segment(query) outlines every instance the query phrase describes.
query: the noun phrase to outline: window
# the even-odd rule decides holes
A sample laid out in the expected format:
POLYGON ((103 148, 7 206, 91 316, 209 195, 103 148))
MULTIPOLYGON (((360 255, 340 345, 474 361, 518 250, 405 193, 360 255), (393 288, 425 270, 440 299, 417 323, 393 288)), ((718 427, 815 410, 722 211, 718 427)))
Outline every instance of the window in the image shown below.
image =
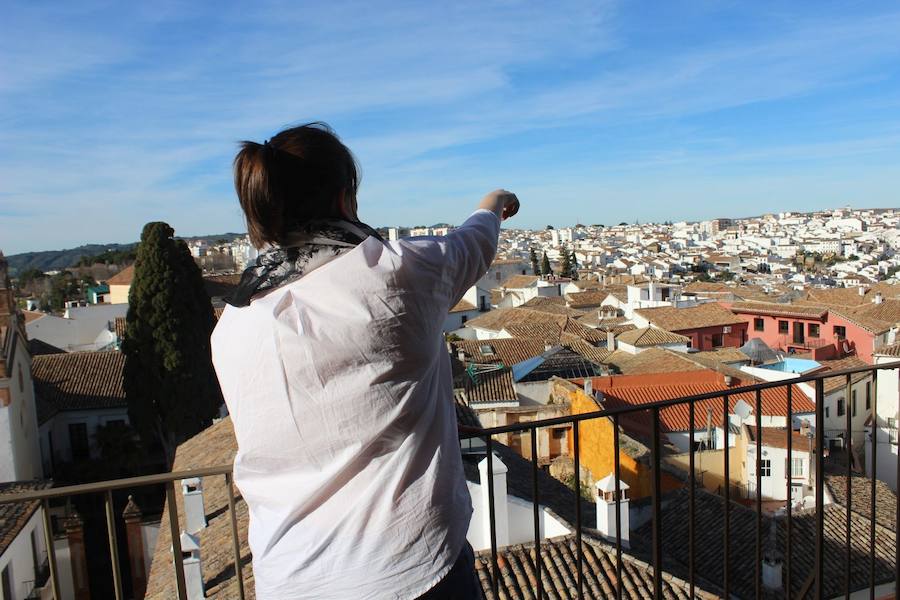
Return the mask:
POLYGON ((789 333, 789 325, 788 321, 784 321, 780 320, 778 322, 778 330, 779 334, 786 335, 789 333))
POLYGON ((89 443, 86 423, 74 423, 69 425, 69 431, 70 445, 73 459, 81 459, 89 457, 89 443))
POLYGON ((467 322, 468 318, 468 316, 466 315, 462 315, 461 318, 461 324, 463 324, 463 325, 467 322))
POLYGON ((813 338, 820 338, 820 325, 811 323, 807 327, 808 337, 813 338))
POLYGON ((501 272, 497 271, 495 274, 496 281, 501 281, 501 272))
POLYGON ((3 600, 12 600, 14 597, 12 591, 10 569, 9 564, 2 570, 2 584, 3 600))
POLYGON ((844 404, 845 400, 841 398, 837 400, 837 416, 843 416, 845 413, 845 408, 844 404))
POLYGON ((871 410, 871 382, 867 382, 866 385, 866 411, 871 410))
POLYGON ((712 347, 718 348, 724 346, 724 334, 712 334, 712 347))
POLYGON ((764 326, 764 319, 762 318, 754 318, 754 331, 758 331, 760 332, 764 331, 765 327, 764 326))
POLYGON ((846 338, 846 330, 844 326, 834 326, 833 331, 834 335, 838 340, 842 340, 846 338))
POLYGON ((825 415, 826 419, 830 417, 830 409, 829 407, 825 407, 825 415))
POLYGON ((105 423, 105 426, 111 428, 124 428, 126 424, 125 420, 119 419, 113 419, 115 420, 110 420, 105 423))
POLYGON ((759 462, 760 475, 763 477, 767 477, 771 475, 771 461, 768 459, 760 459, 759 462))
POLYGON ((857 394, 856 390, 852 390, 851 395, 851 413, 854 418, 857 414, 857 394))
POLYGON ((889 417, 887 420, 887 424, 889 432, 889 440, 891 444, 898 444, 898 437, 897 422, 896 418, 889 417))
POLYGON ((791 458, 791 467, 790 471, 791 473, 791 477, 795 477, 799 478, 804 476, 804 466, 802 458, 791 458))
POLYGON ((492 346, 488 344, 484 344, 480 346, 480 350, 481 354, 486 356, 490 356, 494 355, 494 350, 492 346))

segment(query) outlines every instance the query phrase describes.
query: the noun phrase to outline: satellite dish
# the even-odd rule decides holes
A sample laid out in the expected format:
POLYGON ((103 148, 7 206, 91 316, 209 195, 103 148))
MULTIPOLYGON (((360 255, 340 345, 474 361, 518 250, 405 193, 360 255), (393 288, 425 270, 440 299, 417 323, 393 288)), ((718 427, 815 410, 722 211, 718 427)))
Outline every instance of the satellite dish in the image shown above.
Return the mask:
POLYGON ((738 400, 734 407, 734 414, 740 417, 742 421, 747 419, 753 412, 751 406, 743 400, 738 400))

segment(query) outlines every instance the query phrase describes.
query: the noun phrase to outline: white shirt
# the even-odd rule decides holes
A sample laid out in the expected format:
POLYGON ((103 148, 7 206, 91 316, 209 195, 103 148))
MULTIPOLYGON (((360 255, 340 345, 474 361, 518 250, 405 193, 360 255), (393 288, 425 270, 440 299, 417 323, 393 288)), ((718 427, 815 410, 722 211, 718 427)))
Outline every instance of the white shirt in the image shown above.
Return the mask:
POLYGON ((500 220, 494 213, 479 209, 461 227, 444 237, 412 238, 386 243, 370 237, 352 250, 291 283, 257 298, 247 308, 226 307, 212 335, 213 361, 234 426, 238 446, 233 476, 250 510, 249 537, 257 596, 260 600, 298 598, 337 599, 414 598, 428 591, 446 575, 463 547, 472 509, 460 457, 449 358, 440 329, 449 310, 487 270, 496 252, 500 220))

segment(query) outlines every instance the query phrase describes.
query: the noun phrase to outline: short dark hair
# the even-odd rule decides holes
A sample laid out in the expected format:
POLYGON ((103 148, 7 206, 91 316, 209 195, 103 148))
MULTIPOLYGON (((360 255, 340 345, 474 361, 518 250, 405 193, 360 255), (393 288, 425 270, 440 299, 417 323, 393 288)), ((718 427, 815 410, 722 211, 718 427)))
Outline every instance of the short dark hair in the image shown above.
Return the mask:
POLYGON ((359 184, 359 170, 355 159, 350 151, 326 123, 314 122, 283 130, 263 144, 250 141, 240 142, 241 148, 234 160, 234 177, 236 191, 245 216, 249 235, 253 244, 259 248, 267 243, 281 244, 291 229, 311 220, 336 216, 335 201, 342 192, 355 198, 359 184))

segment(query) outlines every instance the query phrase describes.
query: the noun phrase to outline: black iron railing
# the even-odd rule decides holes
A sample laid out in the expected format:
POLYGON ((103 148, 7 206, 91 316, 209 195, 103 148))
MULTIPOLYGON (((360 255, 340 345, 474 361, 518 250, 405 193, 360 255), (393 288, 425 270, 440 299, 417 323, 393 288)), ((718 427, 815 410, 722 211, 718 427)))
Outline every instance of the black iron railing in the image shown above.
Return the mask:
MULTIPOLYGON (((732 544, 730 521, 731 513, 729 400, 734 396, 754 394, 757 433, 761 431, 761 405, 763 391, 785 386, 787 402, 787 452, 789 466, 792 451, 790 427, 793 410, 793 384, 814 382, 816 405, 815 497, 816 501, 815 558, 813 572, 803 575, 800 598, 812 589, 816 598, 824 598, 824 455, 823 413, 824 379, 844 377, 849 391, 853 374, 900 368, 899 362, 819 374, 630 406, 472 431, 461 432, 460 439, 482 438, 485 442, 487 459, 491 555, 491 587, 497 599, 500 576, 494 502, 493 455, 494 435, 527 432, 531 438, 531 464, 533 481, 534 554, 536 579, 533 595, 539 599, 552 597, 545 589, 541 565, 540 491, 538 484, 538 454, 537 431, 542 428, 569 424, 572 429, 576 488, 575 532, 577 552, 577 597, 583 597, 584 581, 583 531, 580 485, 581 472, 580 423, 605 417, 612 421, 615 486, 615 547, 616 599, 624 598, 620 500, 621 496, 620 423, 623 417, 637 413, 649 413, 652 421, 650 446, 652 534, 651 557, 654 599, 663 599, 663 548, 661 463, 662 453, 660 414, 664 409, 686 404, 689 411, 689 472, 687 478, 688 509, 687 514, 687 580, 692 598, 697 588, 697 549, 695 445, 695 407, 697 402, 721 400, 723 410, 722 427, 725 441, 723 456, 723 538, 724 546, 722 580, 713 582, 727 599, 732 595, 733 572, 729 557, 732 544)), ((207 468, 10 494, 0 495, 0 503, 41 501, 51 583, 55 599, 60 599, 60 584, 49 513, 49 500, 97 493, 104 496, 115 598, 123 599, 112 492, 146 486, 165 485, 168 510, 168 525, 174 557, 181 557, 180 532, 175 482, 187 478, 225 477, 235 568, 239 598, 244 599, 244 590, 231 464, 207 468)), ((754 586, 757 599, 765 595, 762 582, 762 512, 761 459, 762 435, 756 435, 755 559, 754 586)), ((877 430, 873 429, 869 556, 869 597, 874 600, 876 588, 876 518, 877 430)), ((848 599, 855 590, 851 583, 851 461, 848 456, 845 476, 847 480, 845 539, 846 552, 842 592, 848 599)), ((791 476, 787 472, 786 569, 785 597, 791 598, 795 566, 792 562, 794 535, 791 517, 791 476)), ((183 561, 175 559, 173 563, 178 598, 187 599, 183 561)), ((868 392, 872 414, 877 414, 877 380, 876 376, 868 392)), ((900 581, 900 551, 895 547, 893 581, 900 581)), ((846 411, 847 448, 851 447, 853 439, 850 411, 846 411)), ((900 522, 900 504, 899 500, 895 506, 896 522, 900 522)), ((900 482, 900 463, 898 459, 897 474, 900 482)))
MULTIPOLYGON (((723 411, 722 427, 725 440, 723 456, 724 487, 723 522, 723 578, 718 584, 725 599, 732 596, 732 570, 729 551, 732 547, 730 520, 731 512, 729 398, 753 393, 755 400, 756 432, 762 429, 762 395, 765 390, 786 387, 787 409, 787 454, 789 467, 793 450, 791 440, 793 408, 793 385, 812 381, 815 386, 815 555, 813 571, 806 576, 799 597, 804 597, 812 587, 816 598, 825 598, 824 539, 825 466, 824 461, 824 380, 832 378, 845 378, 849 399, 852 375, 900 368, 900 362, 889 363, 817 374, 642 404, 529 422, 518 423, 462 434, 463 439, 480 437, 485 440, 487 448, 488 488, 491 531, 491 584, 494 597, 499 598, 500 569, 498 564, 494 514, 492 440, 495 435, 530 432, 532 443, 532 466, 535 485, 534 496, 535 598, 544 598, 541 562, 541 544, 538 517, 536 433, 540 428, 570 424, 573 432, 573 455, 575 475, 580 478, 579 424, 589 420, 607 418, 613 421, 616 517, 616 598, 622 598, 622 549, 619 481, 620 477, 619 424, 623 416, 649 412, 652 422, 650 445, 651 483, 653 593, 656 599, 662 598, 663 562, 662 548, 663 536, 661 510, 661 445, 660 411, 680 405, 688 405, 691 426, 689 431, 688 518, 688 580, 691 596, 695 595, 696 575, 695 502, 696 474, 694 466, 695 406, 697 402, 721 399, 723 411)), ((762 582, 762 452, 762 434, 756 434, 755 557, 754 590, 756 599, 767 595, 762 582)), ((876 591, 876 489, 878 426, 875 418, 872 433, 872 477, 870 481, 869 597, 874 600, 876 591)), ((851 567, 852 461, 848 455, 846 467, 846 496, 843 500, 846 508, 844 573, 828 575, 843 577, 843 595, 847 598, 859 589, 851 589, 851 567)), ((792 563, 793 547, 791 478, 788 470, 786 507, 785 598, 792 598, 794 568, 792 563)), ((576 492, 577 593, 582 598, 583 562, 581 500, 576 492)), ((877 375, 867 392, 873 416, 877 414, 877 375)), ((850 449, 854 440, 850 412, 846 410, 846 449, 850 449)), ((900 581, 900 544, 896 544, 894 559, 894 583, 900 581)), ((900 523, 900 499, 895 502, 896 522, 900 523)), ((897 463, 897 481, 900 482, 900 459, 897 463)))

